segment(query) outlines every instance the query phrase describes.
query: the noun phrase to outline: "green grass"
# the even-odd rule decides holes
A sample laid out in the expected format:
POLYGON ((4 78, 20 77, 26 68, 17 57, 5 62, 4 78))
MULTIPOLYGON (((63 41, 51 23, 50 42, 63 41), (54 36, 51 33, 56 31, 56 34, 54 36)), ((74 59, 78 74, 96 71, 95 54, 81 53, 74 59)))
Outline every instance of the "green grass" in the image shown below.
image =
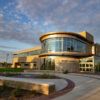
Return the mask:
POLYGON ((25 70, 22 68, 0 68, 0 72, 23 72, 25 70))

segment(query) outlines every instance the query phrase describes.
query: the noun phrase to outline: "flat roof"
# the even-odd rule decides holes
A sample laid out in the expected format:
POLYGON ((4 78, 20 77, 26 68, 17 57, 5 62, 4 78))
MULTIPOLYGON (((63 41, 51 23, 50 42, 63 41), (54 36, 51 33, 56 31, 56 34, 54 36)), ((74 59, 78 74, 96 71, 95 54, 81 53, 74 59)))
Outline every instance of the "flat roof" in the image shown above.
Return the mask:
POLYGON ((35 47, 22 50, 19 50, 13 53, 13 54, 17 54, 21 53, 28 52, 41 49, 41 46, 37 46, 35 47))
POLYGON ((42 41, 42 37, 43 38, 46 36, 59 34, 62 35, 71 35, 82 39, 83 40, 93 44, 94 43, 90 41, 78 33, 72 32, 49 32, 45 34, 40 37, 40 41, 42 41))

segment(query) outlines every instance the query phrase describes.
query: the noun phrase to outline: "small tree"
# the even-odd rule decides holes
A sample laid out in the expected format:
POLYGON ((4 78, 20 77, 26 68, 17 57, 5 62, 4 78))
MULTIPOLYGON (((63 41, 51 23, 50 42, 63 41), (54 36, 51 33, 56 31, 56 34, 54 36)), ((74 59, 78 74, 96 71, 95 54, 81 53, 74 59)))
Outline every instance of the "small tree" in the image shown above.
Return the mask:
POLYGON ((100 72, 100 62, 95 65, 95 70, 96 72, 100 72))
POLYGON ((7 67, 7 62, 4 62, 2 63, 3 67, 7 67))

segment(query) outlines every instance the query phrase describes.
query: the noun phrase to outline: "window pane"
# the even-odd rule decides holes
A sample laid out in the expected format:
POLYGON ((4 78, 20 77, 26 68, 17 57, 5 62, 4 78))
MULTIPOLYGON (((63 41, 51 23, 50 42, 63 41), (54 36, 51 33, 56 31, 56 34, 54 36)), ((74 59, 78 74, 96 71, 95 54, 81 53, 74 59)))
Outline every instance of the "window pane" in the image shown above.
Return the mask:
POLYGON ((64 38, 60 37, 55 37, 57 38, 51 38, 44 40, 42 44, 42 48, 43 50, 41 51, 46 52, 50 52, 48 51, 55 52, 63 51, 74 52, 86 52, 86 44, 76 39, 67 37, 62 37, 64 38))

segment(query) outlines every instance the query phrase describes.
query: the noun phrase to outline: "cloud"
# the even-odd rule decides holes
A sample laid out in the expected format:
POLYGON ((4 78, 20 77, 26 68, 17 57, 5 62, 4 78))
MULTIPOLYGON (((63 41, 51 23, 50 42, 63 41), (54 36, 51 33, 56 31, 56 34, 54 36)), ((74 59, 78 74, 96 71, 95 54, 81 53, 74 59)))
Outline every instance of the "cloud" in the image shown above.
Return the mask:
POLYGON ((2 27, 1 26, 0 33, 0 37, 1 39, 5 39, 10 40, 11 39, 12 40, 16 40, 24 42, 32 43, 34 41, 34 37, 29 34, 28 35, 28 31, 27 28, 28 26, 28 29, 31 29, 29 27, 31 27, 27 25, 27 27, 24 25, 22 24, 18 24, 14 22, 10 22, 4 25, 6 26, 2 27))
MULTIPOLYGON (((15 8, 10 12, 9 13, 11 17, 10 21, 5 21, 3 17, 5 17, 4 15, 0 17, 0 38, 5 39, 9 39, 7 40, 13 39, 18 41, 27 43, 32 44, 39 44, 38 40, 40 36, 41 35, 46 32, 53 31, 72 31, 76 32, 83 31, 88 31, 94 35, 95 35, 96 41, 99 41, 100 34, 98 34, 100 31, 100 27, 99 29, 100 23, 100 19, 99 21, 100 15, 100 0, 52 0, 54 1, 48 0, 16 0, 16 3, 12 3, 9 5, 14 5, 15 8), (26 17, 28 21, 26 22, 25 23, 26 17)), ((4 8, 8 9, 7 7, 4 8)))
POLYGON ((13 20, 6 22, 4 19, 5 16, 2 14, 0 14, 0 39, 9 40, 14 40, 26 43, 33 44, 34 42, 34 44, 39 42, 34 41, 34 37, 35 37, 32 31, 32 28, 31 23, 20 23, 16 22, 16 19, 15 21, 13 20))
POLYGON ((8 46, 0 45, 0 48, 9 49, 14 50, 18 50, 19 48, 8 46))
MULTIPOLYGON (((58 25, 60 29, 60 26, 62 30, 62 26, 65 25, 65 27, 63 27, 63 30, 65 30, 66 25, 71 25, 72 27, 74 23, 75 25, 80 24, 87 24, 91 23, 96 19, 97 21, 100 20, 96 18, 100 13, 100 8, 99 3, 100 5, 100 0, 87 0, 89 1, 85 0, 84 1, 82 0, 53 0, 53 2, 52 2, 49 0, 19 0, 17 7, 19 10, 27 14, 31 19, 41 21, 39 20, 43 20, 44 22, 43 26, 44 25, 45 26, 50 24, 51 25, 55 25, 57 27, 58 25), (49 23, 49 22, 53 22, 54 23, 49 23)), ((96 22, 95 23, 96 25, 96 22)))

